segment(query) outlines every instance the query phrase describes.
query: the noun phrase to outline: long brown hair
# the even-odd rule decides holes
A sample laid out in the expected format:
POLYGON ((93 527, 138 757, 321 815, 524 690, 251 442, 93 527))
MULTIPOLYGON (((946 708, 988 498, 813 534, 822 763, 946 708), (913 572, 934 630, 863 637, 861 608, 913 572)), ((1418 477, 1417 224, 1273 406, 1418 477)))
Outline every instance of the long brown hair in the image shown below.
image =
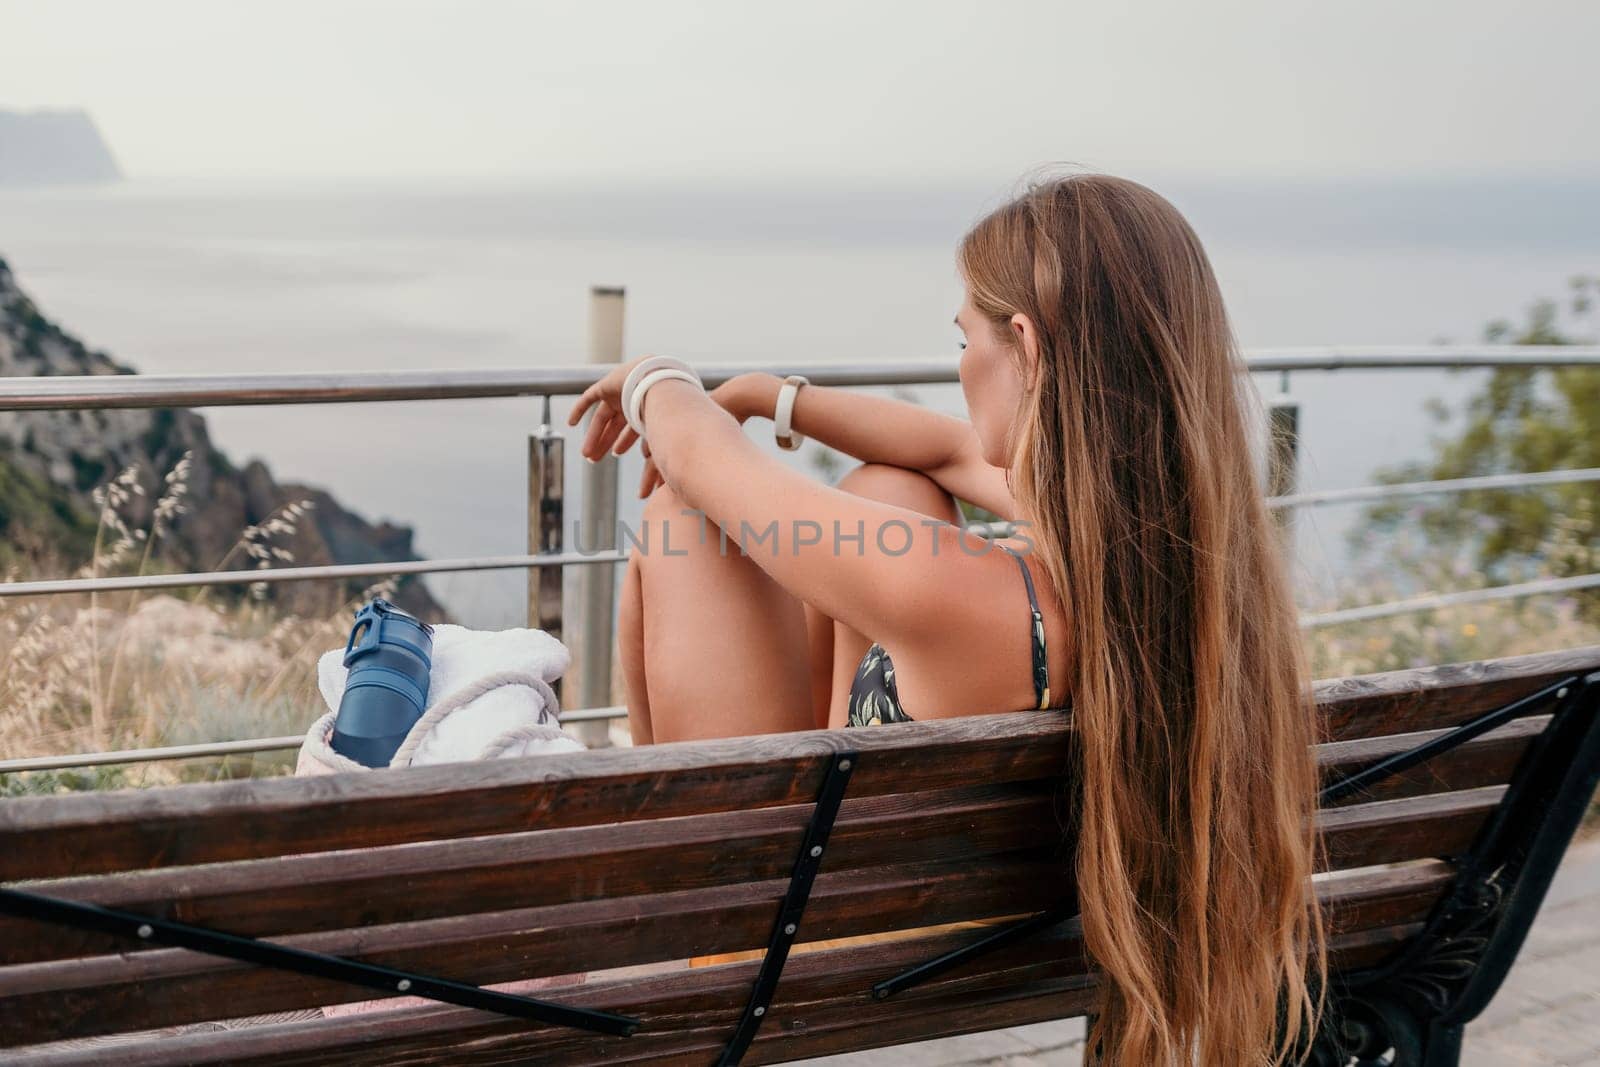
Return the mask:
POLYGON ((1259 487, 1247 416, 1250 392, 1213 272, 1195 233, 1171 203, 1134 182, 1086 173, 1040 183, 980 221, 962 242, 958 260, 974 304, 1006 338, 1019 311, 1035 323, 1041 358, 1013 428, 1010 483, 1076 635, 1070 694, 1075 730, 1077 876, 1086 945, 1103 977, 1089 1048, 1103 1063, 1125 1067, 1281 1064, 1314 1019, 1323 970, 1321 919, 1311 901, 1316 775, 1311 751, 1314 729, 1305 664, 1278 536, 1259 487))

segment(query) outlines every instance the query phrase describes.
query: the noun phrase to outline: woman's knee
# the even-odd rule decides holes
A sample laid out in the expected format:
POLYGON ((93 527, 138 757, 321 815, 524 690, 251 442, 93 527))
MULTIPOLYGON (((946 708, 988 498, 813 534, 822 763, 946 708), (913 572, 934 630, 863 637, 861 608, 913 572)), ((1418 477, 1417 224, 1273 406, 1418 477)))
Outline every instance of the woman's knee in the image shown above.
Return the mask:
POLYGON ((642 523, 637 540, 646 566, 653 569, 653 561, 663 557, 728 557, 732 555, 717 526, 705 515, 692 507, 672 487, 662 484, 657 487, 645 501, 642 511, 642 523))
POLYGON ((650 545, 652 554, 657 543, 668 541, 676 548, 691 543, 684 535, 693 527, 697 527, 705 519, 696 515, 679 494, 669 486, 663 484, 656 487, 644 503, 642 514, 644 526, 645 544, 650 545))
POLYGON ((682 497, 670 486, 663 483, 656 486, 644 502, 642 513, 645 520, 658 522, 680 516, 680 512, 688 508, 682 497))
POLYGON ((954 498, 931 478, 922 472, 880 463, 863 463, 845 474, 838 484, 838 488, 859 496, 952 521, 959 521, 959 513, 954 498))

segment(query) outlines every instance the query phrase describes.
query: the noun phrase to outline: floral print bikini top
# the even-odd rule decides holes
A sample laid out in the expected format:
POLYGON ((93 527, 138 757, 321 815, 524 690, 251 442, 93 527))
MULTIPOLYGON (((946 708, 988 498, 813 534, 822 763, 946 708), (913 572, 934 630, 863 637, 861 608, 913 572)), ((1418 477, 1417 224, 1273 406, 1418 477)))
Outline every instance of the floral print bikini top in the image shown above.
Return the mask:
MULTIPOLYGON (((869 647, 858 668, 849 693, 847 726, 856 727, 913 721, 900 705, 892 660, 886 650, 875 642, 869 647)), ((1050 692, 1043 620, 1029 569, 1019 553, 1004 545, 996 545, 1016 560, 1022 572, 1031 609, 1031 640, 1033 683, 1038 710, 1049 707, 1050 692)))

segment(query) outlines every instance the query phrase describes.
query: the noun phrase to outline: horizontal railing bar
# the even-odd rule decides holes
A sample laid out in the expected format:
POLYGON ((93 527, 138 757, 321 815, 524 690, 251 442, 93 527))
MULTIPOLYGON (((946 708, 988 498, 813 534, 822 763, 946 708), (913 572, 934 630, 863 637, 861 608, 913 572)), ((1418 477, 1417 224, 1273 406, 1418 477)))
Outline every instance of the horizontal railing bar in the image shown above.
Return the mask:
MULTIPOLYGON (((627 555, 614 549, 594 552, 492 557, 472 557, 362 564, 340 564, 268 569, 46 580, 0 583, 0 597, 44 595, 347 578, 623 562, 627 555)), ((1600 480, 1600 467, 1336 489, 1268 498, 1267 505, 1275 509, 1355 502, 1430 494, 1582 482, 1600 480)), ((979 536, 1009 536, 1012 524, 1002 523, 971 523, 967 528, 979 536)))
MULTIPOLYGON (((608 370, 605 365, 581 364, 541 368, 346 372, 286 372, 249 374, 44 376, 0 378, 0 410, 193 407, 383 402, 579 394, 608 370)), ((1251 351, 1244 359, 1250 372, 1425 369, 1519 366, 1525 367, 1600 366, 1600 346, 1535 346, 1481 345, 1388 347, 1376 346, 1292 348, 1251 351)), ((949 383, 957 381, 956 358, 906 361, 794 363, 702 363, 695 365, 709 387, 745 372, 802 373, 815 384, 852 387, 949 383)))
POLYGON ((1270 508, 1285 508, 1337 504, 1469 491, 1584 482, 1600 480, 1600 467, 1542 472, 1484 476, 1316 491, 1269 498, 1267 502, 1270 508))
MULTIPOLYGON (((238 375, 139 375, 0 378, 0 410, 238 406, 352 403, 578 395, 611 369, 605 365, 588 364, 512 370, 269 373, 238 375)), ((844 386, 927 384, 958 381, 954 359, 904 362, 797 364, 700 364, 696 367, 708 389, 745 372, 802 373, 814 384, 844 386)))
POLYGON ((623 562, 627 555, 615 549, 589 553, 579 552, 349 564, 341 564, 217 572, 200 572, 26 581, 0 583, 0 597, 11 597, 239 584, 270 583, 310 580, 376 577, 398 575, 576 565, 623 562))
POLYGON ((1373 370, 1470 369, 1474 368, 1519 367, 1534 369, 1576 366, 1600 366, 1600 346, 1592 345, 1440 345, 1436 346, 1366 346, 1298 348, 1251 351, 1244 358, 1250 372, 1373 370))
POLYGON ((600 721, 619 719, 627 717, 627 709, 623 706, 606 706, 597 708, 576 709, 560 713, 559 717, 560 723, 600 721))
POLYGON ((299 735, 90 753, 16 758, 0 760, 0 773, 79 768, 129 763, 168 761, 267 752, 298 748, 306 738, 303 733, 299 735))
MULTIPOLYGON (((171 761, 298 749, 306 739, 304 734, 275 737, 91 753, 0 759, 0 774, 30 771, 67 769, 146 762, 171 761)), ((627 709, 621 705, 564 711, 560 716, 561 723, 616 720, 627 717, 627 709)))
POLYGON ((1431 595, 1328 612, 1301 616, 1300 623, 1303 628, 1315 628, 1484 602, 1574 591, 1600 587, 1600 574, 1586 574, 1564 578, 1543 579, 1509 585, 1431 595))

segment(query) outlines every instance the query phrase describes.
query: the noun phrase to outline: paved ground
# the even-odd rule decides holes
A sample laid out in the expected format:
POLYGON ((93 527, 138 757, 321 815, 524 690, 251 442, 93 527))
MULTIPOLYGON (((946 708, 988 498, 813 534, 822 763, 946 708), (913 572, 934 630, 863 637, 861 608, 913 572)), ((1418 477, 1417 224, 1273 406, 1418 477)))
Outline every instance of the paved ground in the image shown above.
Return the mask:
MULTIPOLYGON (((1600 1067, 1600 841, 1592 840, 1571 849, 1515 966, 1489 1009, 1467 1029, 1462 1067, 1600 1067)), ((801 1061, 806 1067, 1078 1067, 1082 1061, 1083 1023, 1075 1020, 1033 1025, 866 1052, 801 1061)))

